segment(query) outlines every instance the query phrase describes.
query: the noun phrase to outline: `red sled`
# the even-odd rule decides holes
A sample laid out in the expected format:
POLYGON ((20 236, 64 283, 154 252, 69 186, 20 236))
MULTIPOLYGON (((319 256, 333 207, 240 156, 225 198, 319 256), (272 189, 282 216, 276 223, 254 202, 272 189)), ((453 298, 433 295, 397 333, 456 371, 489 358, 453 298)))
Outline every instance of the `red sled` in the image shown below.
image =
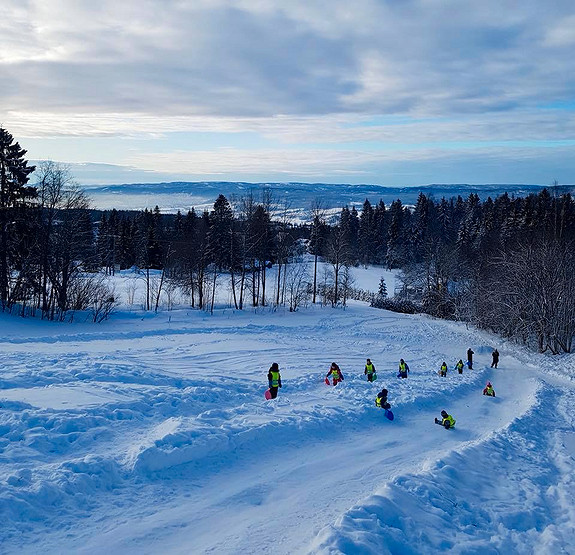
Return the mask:
POLYGON ((266 400, 270 400, 272 398, 271 396, 271 392, 269 389, 265 391, 264 395, 266 399, 266 400))
POLYGON ((327 385, 331 385, 329 379, 327 378, 325 378, 325 384, 327 385))

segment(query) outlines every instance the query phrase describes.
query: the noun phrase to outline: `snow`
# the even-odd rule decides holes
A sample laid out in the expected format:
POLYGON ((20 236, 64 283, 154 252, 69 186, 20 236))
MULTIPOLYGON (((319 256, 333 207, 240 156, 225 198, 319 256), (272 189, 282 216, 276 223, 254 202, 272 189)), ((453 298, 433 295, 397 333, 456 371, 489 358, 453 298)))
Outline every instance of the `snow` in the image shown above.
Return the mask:
POLYGON ((398 270, 388 270, 382 267, 372 266, 367 266, 369 267, 353 268, 352 267, 351 272, 353 280, 353 287, 357 289, 361 289, 375 293, 377 293, 380 279, 383 277, 385 281, 387 292, 389 297, 392 297, 396 288, 396 283, 398 280, 398 270))
MULTIPOLYGON (((314 306, 293 312, 263 308, 240 311, 219 307, 213 315, 185 308, 151 314, 126 305, 107 322, 52 323, 0 315, 2 363, 0 378, 0 553, 438 553, 564 553, 575 552, 575 432, 574 355, 550 357, 533 353, 462 324, 378 310, 353 300, 345 310, 314 306), (274 360, 280 364, 283 386, 276 400, 264 400, 267 370, 274 360), (374 405, 376 393, 385 385, 396 419, 390 423, 374 405), (322 382, 332 360, 340 365, 346 381, 334 388, 322 382), (471 346, 475 353, 474 370, 458 375, 452 368, 471 346), (444 408, 458 420, 454 430, 446 430, 432 422, 444 408), (379 379, 370 385, 362 371, 368 356, 375 363, 379 379), (412 372, 406 381, 396 378, 398 358, 406 359, 412 372), (496 399, 480 395, 487 379, 495 385, 496 399), (489 368, 494 346, 502 353, 498 370, 489 368), (436 374, 443 359, 450 366, 446 379, 436 374)), ((375 291, 383 270, 354 268, 358 282, 375 291)))

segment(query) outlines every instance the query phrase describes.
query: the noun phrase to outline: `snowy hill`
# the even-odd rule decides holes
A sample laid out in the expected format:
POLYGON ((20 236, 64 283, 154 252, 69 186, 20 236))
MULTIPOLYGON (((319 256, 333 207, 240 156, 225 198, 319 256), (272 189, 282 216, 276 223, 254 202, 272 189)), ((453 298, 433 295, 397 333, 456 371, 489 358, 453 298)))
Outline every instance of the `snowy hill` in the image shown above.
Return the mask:
POLYGON ((295 313, 262 309, 240 312, 222 308, 213 315, 182 309, 155 315, 124 311, 100 325, 82 323, 64 324, 0 317, 3 363, 0 378, 0 544, 2 553, 411 553, 566 553, 575 552, 575 458, 573 356, 555 357, 538 356, 457 323, 386 312, 355 302, 345 310, 315 307, 295 313), (273 360, 280 364, 283 384, 277 400, 265 401, 266 373, 273 360), (375 393, 386 385, 396 418, 390 423, 374 405, 375 393), (475 353, 474 370, 458 375, 452 368, 471 345, 475 353), (335 388, 322 381, 333 360, 339 363, 346 380, 335 388), (433 424, 441 409, 447 409, 458 421, 453 431, 433 424), (378 381, 366 383, 362 369, 368 355, 377 367, 378 381), (400 356, 408 362, 412 371, 406 381, 395 376, 400 356), (497 345, 502 355, 498 370, 489 368, 491 349, 497 345), (487 379, 495 384, 496 399, 480 395, 487 379), (444 359, 451 369, 445 379, 436 372, 444 359))
MULTIPOLYGON (((229 199, 238 199, 252 192, 257 200, 264 188, 270 189, 276 202, 282 205, 286 204, 301 215, 307 213, 314 202, 320 200, 325 208, 340 208, 346 205, 360 207, 367 198, 373 205, 383 200, 387 205, 399 198, 404 204, 414 204, 420 192, 436 199, 456 197, 460 194, 464 199, 474 192, 485 200, 489 195, 493 198, 506 192, 516 196, 525 196, 530 193, 539 191, 544 186, 532 185, 428 185, 418 187, 386 187, 374 185, 325 184, 321 183, 251 183, 229 182, 174 182, 172 183, 140 183, 85 187, 96 208, 105 209, 153 209, 157 204, 163 212, 174 213, 179 210, 186 211, 193 207, 197 210, 211 209, 215 200, 219 194, 223 194, 229 199)), ((568 187, 558 187, 558 193, 572 189, 568 187)))

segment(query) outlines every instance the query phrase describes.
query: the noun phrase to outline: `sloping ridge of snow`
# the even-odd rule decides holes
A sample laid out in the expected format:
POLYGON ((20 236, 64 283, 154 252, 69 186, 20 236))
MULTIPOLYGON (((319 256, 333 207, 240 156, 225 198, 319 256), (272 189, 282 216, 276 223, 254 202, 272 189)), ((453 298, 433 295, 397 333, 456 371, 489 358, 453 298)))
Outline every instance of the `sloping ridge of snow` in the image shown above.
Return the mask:
POLYGON ((540 383, 533 404, 525 413, 519 414, 508 425, 448 453, 416 473, 401 474, 343 514, 334 525, 324 528, 309 547, 309 552, 318 554, 329 553, 428 554, 446 551, 453 553, 558 553, 575 544, 573 497, 565 493, 575 494, 573 467, 575 460, 575 430, 572 424, 575 413, 575 396, 572 391, 559 393, 553 386, 540 383), (559 395, 561 401, 556 407, 553 402, 559 395))

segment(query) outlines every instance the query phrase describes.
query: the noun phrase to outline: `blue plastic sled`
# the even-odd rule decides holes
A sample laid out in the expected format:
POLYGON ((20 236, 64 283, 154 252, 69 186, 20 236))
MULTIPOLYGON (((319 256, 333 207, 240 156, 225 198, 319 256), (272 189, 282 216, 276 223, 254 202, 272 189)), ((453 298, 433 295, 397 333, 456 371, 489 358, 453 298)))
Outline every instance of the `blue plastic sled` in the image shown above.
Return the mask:
POLYGON ((395 420, 394 419, 394 416, 391 410, 385 409, 385 416, 391 421, 395 420))

